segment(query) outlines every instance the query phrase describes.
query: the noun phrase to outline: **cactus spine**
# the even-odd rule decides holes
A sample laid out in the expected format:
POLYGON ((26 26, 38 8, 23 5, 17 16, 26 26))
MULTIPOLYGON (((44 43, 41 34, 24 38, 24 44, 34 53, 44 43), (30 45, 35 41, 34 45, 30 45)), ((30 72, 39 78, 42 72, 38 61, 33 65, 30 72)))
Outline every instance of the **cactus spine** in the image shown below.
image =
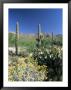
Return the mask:
POLYGON ((18 46, 19 34, 19 23, 17 21, 16 26, 16 34, 15 45, 16 51, 16 55, 18 55, 18 46))

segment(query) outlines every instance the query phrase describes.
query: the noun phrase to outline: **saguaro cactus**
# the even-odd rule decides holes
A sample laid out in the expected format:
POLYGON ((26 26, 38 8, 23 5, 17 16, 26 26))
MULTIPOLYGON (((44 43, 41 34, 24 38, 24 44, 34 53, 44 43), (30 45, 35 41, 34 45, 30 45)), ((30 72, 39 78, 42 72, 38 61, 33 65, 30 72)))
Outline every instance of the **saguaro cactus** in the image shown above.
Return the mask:
POLYGON ((52 33, 52 46, 53 44, 53 31, 52 33))
POLYGON ((41 47, 43 36, 43 34, 41 32, 41 26, 42 25, 38 24, 38 35, 36 41, 37 39, 37 46, 40 47, 41 47))
POLYGON ((41 46, 41 37, 40 39, 41 31, 41 25, 39 23, 38 28, 38 45, 41 46))
POLYGON ((40 38, 41 32, 41 27, 39 23, 38 25, 38 29, 37 40, 36 38, 37 42, 37 46, 40 47, 41 45, 41 36, 40 38))
POLYGON ((52 33, 52 42, 53 40, 53 31, 52 33))
POLYGON ((18 55, 18 46, 19 34, 19 23, 17 21, 16 26, 16 34, 15 45, 16 51, 16 55, 18 55))

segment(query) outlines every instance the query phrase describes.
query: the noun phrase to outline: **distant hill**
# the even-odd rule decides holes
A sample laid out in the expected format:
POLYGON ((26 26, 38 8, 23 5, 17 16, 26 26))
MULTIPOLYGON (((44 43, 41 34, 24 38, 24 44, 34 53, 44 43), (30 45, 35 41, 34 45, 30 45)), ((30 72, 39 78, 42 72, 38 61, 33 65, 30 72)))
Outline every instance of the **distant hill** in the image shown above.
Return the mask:
POLYGON ((59 37, 62 37, 62 34, 58 34, 55 36, 59 37))

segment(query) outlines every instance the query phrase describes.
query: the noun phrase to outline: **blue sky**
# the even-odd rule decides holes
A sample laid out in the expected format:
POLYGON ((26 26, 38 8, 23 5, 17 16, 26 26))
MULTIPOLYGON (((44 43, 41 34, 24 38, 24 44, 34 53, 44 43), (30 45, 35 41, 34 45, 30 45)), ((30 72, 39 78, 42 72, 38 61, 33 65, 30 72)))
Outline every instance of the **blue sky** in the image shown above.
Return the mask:
POLYGON ((38 28, 38 24, 41 24, 41 28, 42 32, 49 33, 53 32, 55 34, 62 34, 62 9, 9 9, 9 14, 8 12, 9 17, 8 21, 9 19, 9 32, 15 32, 16 28, 16 24, 17 20, 19 23, 20 33, 26 33, 24 34, 33 33, 37 33, 38 28))

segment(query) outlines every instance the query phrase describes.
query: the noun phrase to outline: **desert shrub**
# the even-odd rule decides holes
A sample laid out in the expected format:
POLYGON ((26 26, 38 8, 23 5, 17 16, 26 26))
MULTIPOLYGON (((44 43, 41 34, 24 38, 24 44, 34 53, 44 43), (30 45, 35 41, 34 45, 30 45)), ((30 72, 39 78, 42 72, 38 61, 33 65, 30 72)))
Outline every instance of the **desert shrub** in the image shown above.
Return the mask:
POLYGON ((16 61, 12 60, 14 61, 10 64, 9 63, 8 72, 8 78, 9 76, 8 80, 11 81, 43 81, 47 79, 47 74, 46 76, 47 72, 47 66, 43 65, 42 66, 38 65, 38 64, 33 58, 29 57, 26 58, 18 57, 16 61))
POLYGON ((62 46, 62 44, 63 40, 61 35, 58 35, 54 37, 53 44, 55 45, 62 46))
POLYGON ((42 41, 42 46, 44 46, 46 48, 50 48, 48 47, 53 45, 62 46, 62 37, 57 37, 55 35, 52 41, 52 37, 43 38, 45 39, 43 40, 42 41))
POLYGON ((53 44, 55 45, 62 46, 62 41, 53 40, 53 44))
POLYGON ((7 35, 9 35, 9 40, 8 38, 9 42, 9 46, 14 46, 15 40, 15 34, 11 33, 7 35))
POLYGON ((45 48, 47 48, 52 45, 52 41, 51 38, 45 38, 45 39, 40 42, 42 42, 41 46, 45 48))
POLYGON ((39 65, 44 65, 48 66, 48 80, 54 80, 52 81, 57 80, 62 80, 60 78, 62 75, 62 48, 60 47, 55 47, 57 46, 53 47, 55 46, 48 48, 50 49, 42 48, 38 48, 34 50, 33 56, 37 61, 39 65))

